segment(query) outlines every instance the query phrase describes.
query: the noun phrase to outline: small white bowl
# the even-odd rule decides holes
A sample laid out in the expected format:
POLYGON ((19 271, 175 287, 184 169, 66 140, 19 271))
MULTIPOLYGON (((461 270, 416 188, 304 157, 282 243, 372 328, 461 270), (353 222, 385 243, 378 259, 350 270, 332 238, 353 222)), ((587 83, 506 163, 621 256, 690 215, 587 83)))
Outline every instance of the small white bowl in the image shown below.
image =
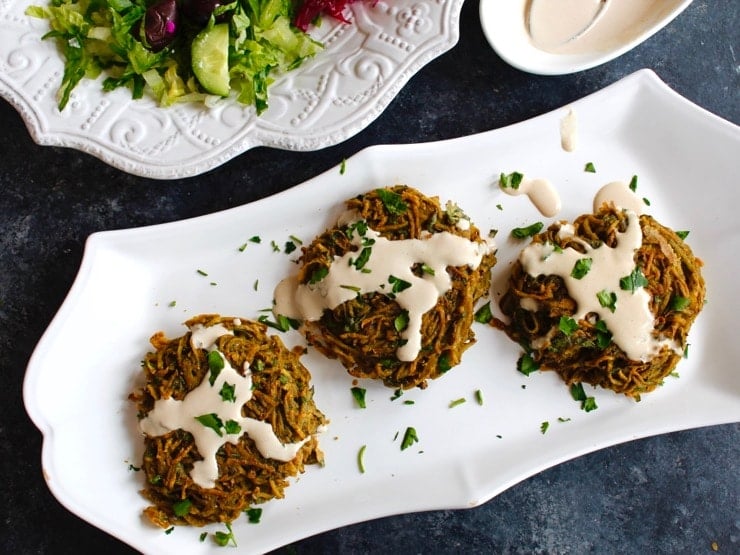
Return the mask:
POLYGON ((593 48, 577 53, 555 53, 544 50, 535 45, 529 31, 527 12, 533 1, 543 2, 549 0, 480 0, 480 18, 483 31, 488 41, 496 53, 506 62, 516 68, 530 73, 544 75, 562 75, 589 69, 609 61, 623 54, 641 43, 663 28, 691 4, 692 0, 653 0, 652 5, 656 6, 650 16, 636 22, 619 40, 601 48, 593 48))

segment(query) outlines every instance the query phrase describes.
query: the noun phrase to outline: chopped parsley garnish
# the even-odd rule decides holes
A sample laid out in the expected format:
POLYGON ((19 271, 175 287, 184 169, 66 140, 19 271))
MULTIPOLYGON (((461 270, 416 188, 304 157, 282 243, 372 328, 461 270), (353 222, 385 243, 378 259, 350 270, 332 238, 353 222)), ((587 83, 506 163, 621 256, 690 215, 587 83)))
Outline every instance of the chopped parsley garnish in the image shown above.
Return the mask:
POLYGON ((202 276, 208 276, 208 273, 201 269, 196 269, 197 273, 202 276))
POLYGON ((286 332, 291 329, 297 329, 301 326, 298 320, 279 314, 276 317, 276 321, 269 320, 267 316, 263 314, 258 317, 258 321, 281 332, 286 332))
POLYGON ((208 535, 208 532, 202 532, 199 537, 199 541, 202 542, 204 542, 208 535))
POLYGON ((416 403, 414 402, 416 401, 408 399, 410 400, 406 400, 402 403, 405 405, 412 405, 416 403))
POLYGON ((280 252, 280 248, 276 241, 272 240, 271 243, 272 250, 275 252, 280 252))
POLYGON ((675 231, 676 235, 683 240, 685 240, 689 234, 691 232, 687 230, 681 230, 679 231, 675 231))
POLYGON ((627 276, 621 278, 619 282, 621 289, 627 291, 634 293, 638 288, 648 286, 648 281, 642 272, 639 266, 638 266, 627 276))
POLYGON ((490 302, 488 302, 476 311, 474 317, 475 321, 481 323, 485 324, 490 322, 493 318, 490 302))
POLYGON ((408 312, 404 310, 394 319, 394 326, 397 332, 401 332, 405 330, 408 326, 409 318, 408 312))
POLYGON ((404 213, 408 209, 408 205, 403 200, 401 195, 393 191, 385 189, 376 189, 376 193, 381 200, 387 212, 392 215, 399 215, 404 213))
POLYGON ((360 408, 365 409, 366 407, 366 402, 365 398, 366 394, 366 389, 359 387, 352 387, 351 390, 352 395, 355 400, 360 408))
POLYGON ((513 172, 509 174, 500 173, 500 177, 499 182, 501 188, 510 188, 516 190, 518 189, 524 177, 522 173, 518 172, 513 172))
POLYGON ((256 243, 258 244, 261 243, 261 237, 256 235, 251 237, 250 236, 249 242, 256 243))
POLYGON ((141 470, 141 467, 137 467, 132 464, 129 464, 128 467, 129 470, 137 472, 141 470))
POLYGON ((372 250, 371 246, 364 246, 360 252, 360 254, 356 260, 350 261, 350 265, 354 265, 357 270, 362 270, 365 266, 369 260, 372 250))
POLYGON ((525 353, 518 359, 517 364, 517 370, 523 374, 527 376, 536 371, 539 370, 539 365, 536 363, 531 355, 527 353, 525 353))
POLYGON ((392 293, 395 294, 399 293, 411 287, 411 283, 400 278, 390 275, 389 274, 388 281, 392 286, 392 293))
POLYGON ((690 299, 682 296, 672 296, 669 306, 671 310, 676 311, 681 311, 687 308, 690 304, 690 299))
POLYGON ((449 408, 453 408, 466 402, 466 398, 457 398, 459 399, 452 400, 449 404, 449 408))
POLYGON ((421 263, 421 268, 422 272, 428 275, 434 276, 435 272, 434 268, 431 267, 425 263, 421 263))
POLYGON ((503 211, 503 206, 501 204, 497 204, 496 207, 499 210, 503 211))
POLYGON ((594 164, 591 162, 589 162, 585 164, 584 171, 590 173, 596 173, 596 170, 594 164))
POLYGON ((581 406, 582 410, 589 412, 598 408, 595 401, 595 398, 591 396, 587 396, 583 387, 582 383, 577 382, 571 385, 570 390, 572 396, 574 400, 581 402, 581 406))
POLYGON ((633 175, 629 184, 629 189, 634 192, 636 191, 638 182, 638 178, 637 175, 633 175))
POLYGON ((168 528, 163 532, 167 535, 171 534, 174 530, 175 528, 176 527, 172 526, 168 528))
POLYGON ((342 284, 338 287, 352 291, 358 294, 358 297, 361 292, 361 288, 357 286, 355 286, 342 284))
POLYGON ((340 164, 340 168, 339 171, 340 175, 344 175, 346 171, 346 166, 347 160, 343 158, 340 164))
POLYGON ((401 450, 404 450, 411 446, 415 443, 419 441, 417 433, 414 427, 407 427, 404 434, 401 444, 401 450))
POLYGON ((225 365, 224 359, 221 354, 217 351, 209 351, 207 358, 208 363, 210 372, 209 381, 210 385, 213 386, 218 376, 223 369, 225 365))
POLYGON ((321 266, 312 272, 309 282, 309 284, 315 284, 323 280, 328 274, 329 270, 326 266, 321 266))
POLYGON ((597 409, 598 408, 596 402, 595 403, 595 398, 590 396, 585 399, 582 404, 582 408, 585 412, 589 412, 597 409))
POLYGON ((234 420, 230 419, 225 422, 224 427, 226 433, 231 435, 236 434, 240 434, 241 430, 241 426, 234 420))
POLYGON ((576 261, 574 265, 570 275, 574 278, 579 280, 583 278, 590 270, 592 265, 593 259, 588 257, 586 258, 582 258, 576 261))
POLYGON ((224 382, 221 389, 219 393, 221 397, 224 402, 236 402, 235 389, 235 385, 224 382))
POLYGON ((171 301, 168 305, 170 307, 175 307, 176 305, 176 301, 175 300, 171 301))
POLYGON ((479 389, 474 392, 475 398, 477 403, 482 406, 484 401, 482 391, 479 389))
POLYGON ((545 421, 541 423, 540 428, 540 432, 544 435, 547 431, 549 427, 549 422, 547 421, 545 421))
POLYGON ((643 196, 643 201, 646 206, 650 206, 651 204, 650 200, 648 198, 644 197, 643 196))
POLYGON ((390 400, 393 401, 397 399, 402 396, 404 392, 403 389, 399 389, 401 388, 394 390, 393 396, 390 397, 390 400))
POLYGON ((194 418, 204 426, 210 428, 215 431, 219 437, 223 437, 222 429, 224 425, 222 420, 214 413, 209 413, 194 417, 194 418))
POLYGON ((542 222, 536 222, 528 226, 516 228, 512 229, 511 236, 518 239, 522 239, 533 236, 540 232, 543 229, 544 225, 542 222))
POLYGON ((366 449, 367 445, 362 445, 359 450, 357 456, 357 462, 360 473, 365 473, 364 456, 366 449))
POLYGON ((608 329, 604 320, 598 320, 594 326, 596 332, 597 346, 602 349, 608 347, 611 342, 612 338, 612 334, 608 329))
POLYGON ((600 290, 596 295, 599 302, 602 307, 606 308, 612 312, 615 312, 616 306, 617 297, 616 293, 605 290, 600 290))
POLYGON ((259 279, 256 279, 253 284, 253 290, 256 291, 258 290, 259 284, 259 279))
POLYGON ((219 531, 214 532, 214 541, 220 546, 225 547, 231 541, 235 547, 237 544, 233 532, 232 528, 229 522, 226 522, 225 525, 227 529, 227 532, 219 531))
POLYGON ((584 401, 587 397, 584 389, 582 383, 576 382, 571 385, 570 390, 572 396, 574 400, 579 401, 584 401))
POLYGON ((437 367, 440 372, 444 373, 448 371, 452 368, 452 364, 449 357, 448 353, 444 353, 439 356, 437 363, 437 367))
POLYGON ((572 318, 565 316, 561 316, 559 322, 559 330, 567 336, 571 335, 574 332, 579 328, 578 324, 576 320, 572 318))
POLYGON ((558 417, 558 422, 563 423, 568 422, 572 419, 568 417, 558 417))
POLYGON ((289 254, 295 251, 297 247, 295 243, 291 240, 287 241, 284 246, 284 250, 285 254, 289 254))
POLYGON ((247 516, 247 519, 249 523, 255 524, 259 523, 262 515, 263 509, 256 507, 251 507, 247 509, 246 508, 245 512, 247 516))
POLYGON ((445 207, 445 214, 449 222, 453 224, 457 224, 461 219, 469 219, 458 205, 450 201, 447 201, 445 207))
POLYGON ((357 232, 359 237, 363 237, 366 235, 368 228, 368 223, 364 220, 359 220, 349 225, 345 233, 347 237, 351 239, 355 231, 357 232))
POLYGON ((193 502, 186 498, 174 503, 172 506, 173 513, 178 517, 182 517, 188 514, 193 502))

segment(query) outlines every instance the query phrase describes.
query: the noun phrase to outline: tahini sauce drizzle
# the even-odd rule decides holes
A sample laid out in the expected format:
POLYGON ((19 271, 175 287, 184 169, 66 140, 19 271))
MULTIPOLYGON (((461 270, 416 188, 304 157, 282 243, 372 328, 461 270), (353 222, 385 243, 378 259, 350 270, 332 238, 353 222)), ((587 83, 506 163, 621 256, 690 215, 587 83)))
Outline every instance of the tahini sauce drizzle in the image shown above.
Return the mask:
POLYGON ((572 152, 577 148, 578 134, 578 122, 576 113, 571 108, 566 115, 561 119, 560 124, 561 148, 567 152, 572 152))
MULTIPOLYGON (((270 423, 242 416, 242 406, 252 398, 252 382, 248 361, 244 366, 245 373, 244 377, 232 367, 224 355, 219 352, 225 365, 211 386, 208 372, 202 383, 180 400, 170 398, 157 400, 152 411, 139 423, 140 430, 149 436, 163 435, 173 430, 180 429, 190 432, 203 459, 194 463, 191 476, 195 483, 204 488, 213 488, 218 477, 217 450, 228 441, 235 445, 244 432, 253 439, 259 451, 264 457, 286 462, 294 458, 301 447, 309 440, 310 436, 299 442, 283 444, 275 434, 270 423), (195 417, 215 413, 224 423, 232 419, 241 427, 241 432, 229 434, 222 428, 220 437, 216 431, 198 422, 195 417), (234 386, 235 402, 225 401, 220 396, 221 387, 226 383, 234 386)), ((215 343, 219 336, 233 334, 221 324, 206 327, 199 324, 191 328, 191 347, 218 352, 215 343)))
MULTIPOLYGON (((519 258, 524 270, 533 277, 540 275, 556 275, 562 278, 571 297, 576 301, 578 309, 572 318, 580 320, 590 313, 596 313, 604 321, 612 335, 612 340, 633 360, 647 361, 666 346, 677 352, 682 351, 675 341, 653 337, 654 317, 650 310, 650 294, 643 288, 637 288, 634 292, 622 290, 619 284, 621 278, 630 274, 635 268, 634 253, 642 244, 642 233, 639 223, 639 215, 627 207, 628 225, 624 233, 619 234, 616 246, 612 248, 604 244, 595 249, 586 241, 575 239, 585 249, 584 254, 570 247, 557 251, 551 243, 532 243, 523 250, 519 258), (592 258, 590 271, 580 279, 574 278, 571 273, 577 261, 584 258, 592 258), (600 304, 597 295, 602 290, 617 294, 614 312, 600 304)), ((595 208, 603 202, 612 202, 618 207, 625 209, 621 203, 629 204, 631 196, 636 198, 625 184, 610 183, 600 193, 598 205, 594 202, 595 208)), ((559 238, 575 236, 572 224, 562 224, 558 233, 559 238)), ((535 307, 521 305, 527 310, 535 307)))
POLYGON ((605 185, 596 193, 593 203, 593 209, 595 213, 604 204, 611 203, 620 208, 630 210, 639 215, 643 213, 644 206, 644 202, 636 196, 626 184, 616 180, 605 185))
POLYGON ((530 37, 533 45, 544 51, 559 54, 581 54, 607 51, 625 44, 634 39, 667 16, 680 5, 681 0, 527 0, 525 11, 530 37))
POLYGON ((435 306, 440 296, 451 288, 451 278, 446 270, 447 266, 468 266, 476 269, 484 255, 495 247, 492 242, 475 242, 448 232, 428 234, 422 239, 389 240, 369 228, 363 237, 354 232, 351 243, 361 247, 363 240, 373 240, 371 255, 364 272, 349 263, 358 256, 359 252, 350 252, 341 257, 335 257, 326 276, 317 284, 298 284, 295 277, 288 278, 279 283, 275 291, 275 313, 294 318, 312 321, 320 318, 324 310, 333 308, 360 295, 374 292, 389 295, 394 287, 389 281, 390 276, 411 283, 410 287, 395 294, 395 300, 408 314, 408 326, 399 334, 407 342, 397 349, 397 358, 402 361, 413 361, 421 350, 421 327, 423 314, 435 306), (413 265, 423 263, 432 270, 418 278, 412 271, 413 265))
POLYGON ((517 188, 500 185, 501 190, 507 194, 513 196, 526 195, 532 203, 543 216, 548 217, 553 217, 561 210, 562 204, 559 194, 553 184, 548 179, 531 179, 523 177, 521 182, 517 188))

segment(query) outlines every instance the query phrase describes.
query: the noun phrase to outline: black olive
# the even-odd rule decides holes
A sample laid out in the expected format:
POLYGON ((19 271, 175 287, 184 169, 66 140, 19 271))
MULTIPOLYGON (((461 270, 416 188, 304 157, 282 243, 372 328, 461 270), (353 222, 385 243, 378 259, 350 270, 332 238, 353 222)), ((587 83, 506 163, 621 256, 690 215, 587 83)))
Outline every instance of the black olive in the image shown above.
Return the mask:
POLYGON ((147 9, 144 18, 144 23, 145 39, 152 51, 157 52, 169 45, 174 39, 177 33, 178 27, 178 14, 177 5, 175 0, 161 0, 147 9))
MULTIPOLYGON (((195 23, 202 25, 207 23, 215 9, 223 5, 229 4, 233 0, 183 0, 182 7, 184 13, 186 17, 195 23)), ((219 22, 226 21, 230 16, 232 12, 228 11, 215 19, 219 22)))

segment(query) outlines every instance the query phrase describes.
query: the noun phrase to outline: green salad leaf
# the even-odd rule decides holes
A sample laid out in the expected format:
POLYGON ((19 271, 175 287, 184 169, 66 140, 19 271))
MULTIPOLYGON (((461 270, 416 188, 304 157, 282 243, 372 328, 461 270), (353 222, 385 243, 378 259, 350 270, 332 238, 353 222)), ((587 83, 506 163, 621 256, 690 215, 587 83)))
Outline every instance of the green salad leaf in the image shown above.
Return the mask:
MULTIPOLYGON (((147 0, 51 0, 47 6, 31 5, 25 15, 48 20, 51 30, 42 38, 56 40, 65 64, 59 91, 58 107, 61 112, 69 102, 72 92, 83 78, 94 79, 104 74, 103 90, 109 91, 122 87, 130 89, 133 99, 149 94, 162 106, 195 101, 209 105, 220 97, 208 93, 196 78, 192 69, 199 60, 191 59, 191 45, 196 36, 204 29, 203 25, 180 16, 174 41, 155 53, 146 43, 143 21, 148 5, 147 0)), ((230 89, 239 102, 255 106, 258 115, 268 107, 268 86, 282 73, 293 70, 324 47, 291 23, 295 8, 291 0, 236 0, 230 4, 218 8, 205 27, 213 26, 216 14, 227 18, 229 27, 228 68, 230 89)))

